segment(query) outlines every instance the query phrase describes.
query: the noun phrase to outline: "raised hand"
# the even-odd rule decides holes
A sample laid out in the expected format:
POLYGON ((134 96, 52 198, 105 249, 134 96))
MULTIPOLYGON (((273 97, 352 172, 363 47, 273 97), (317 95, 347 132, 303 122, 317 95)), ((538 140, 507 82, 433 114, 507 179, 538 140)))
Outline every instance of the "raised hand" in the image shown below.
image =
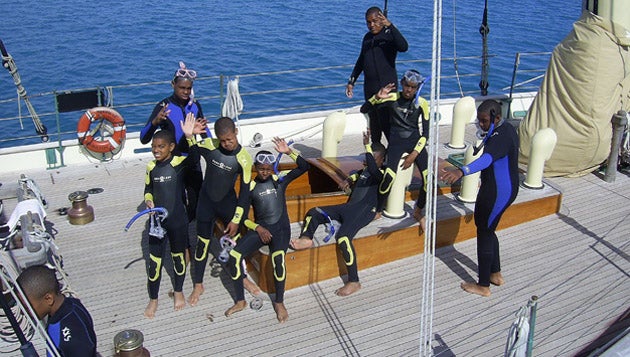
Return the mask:
POLYGON ((276 151, 277 151, 284 154, 290 154, 291 150, 284 138, 275 137, 271 140, 275 146, 276 151))
POLYGON ((185 121, 180 121, 180 124, 183 132, 186 138, 192 138, 194 134, 195 127, 197 120, 196 122, 195 114, 191 112, 186 115, 185 121))
POLYGON ((390 83, 380 89, 377 93, 376 96, 377 99, 385 99, 389 97, 390 92, 396 88, 396 86, 394 83, 390 83))

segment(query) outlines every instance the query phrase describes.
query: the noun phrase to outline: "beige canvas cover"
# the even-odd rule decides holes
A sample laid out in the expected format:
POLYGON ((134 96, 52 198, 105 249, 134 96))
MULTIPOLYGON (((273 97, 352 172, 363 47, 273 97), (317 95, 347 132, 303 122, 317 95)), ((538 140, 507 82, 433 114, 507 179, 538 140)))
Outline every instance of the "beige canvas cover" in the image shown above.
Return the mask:
POLYGON ((551 157, 545 164, 545 176, 583 175, 596 169, 606 160, 610 151, 612 132, 611 118, 619 109, 630 110, 630 57, 629 53, 630 31, 618 24, 585 10, 580 19, 574 23, 572 31, 553 51, 547 71, 538 93, 525 117, 518 128, 520 140, 520 163, 526 163, 530 152, 531 139, 538 130, 547 127, 554 129, 557 135, 557 143, 551 157))

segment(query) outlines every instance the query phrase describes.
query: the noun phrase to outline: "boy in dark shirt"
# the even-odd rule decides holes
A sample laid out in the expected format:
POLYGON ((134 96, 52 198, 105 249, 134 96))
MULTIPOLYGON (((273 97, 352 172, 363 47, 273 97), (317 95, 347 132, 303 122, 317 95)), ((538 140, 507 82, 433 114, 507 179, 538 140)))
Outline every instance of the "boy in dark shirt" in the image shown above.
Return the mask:
POLYGON ((55 271, 44 265, 27 267, 17 278, 17 282, 24 293, 31 306, 40 320, 48 316, 47 327, 47 333, 61 356, 96 356, 96 346, 97 342, 92 319, 89 313, 78 299, 64 296, 61 292, 55 271))

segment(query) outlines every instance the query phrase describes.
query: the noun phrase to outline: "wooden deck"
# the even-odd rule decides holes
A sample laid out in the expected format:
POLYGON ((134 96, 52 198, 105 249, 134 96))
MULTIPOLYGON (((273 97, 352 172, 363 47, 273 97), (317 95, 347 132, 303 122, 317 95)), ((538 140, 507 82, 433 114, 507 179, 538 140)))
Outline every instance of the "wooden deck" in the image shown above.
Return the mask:
MULTIPOLYGON (((157 317, 151 321, 142 316, 147 300, 144 258, 147 253, 145 227, 138 221, 127 234, 122 228, 142 204, 142 187, 147 157, 130 160, 121 159, 111 163, 25 173, 39 184, 49 203, 48 217, 74 290, 93 315, 99 342, 98 349, 103 356, 113 356, 113 335, 125 329, 138 329, 144 333, 146 347, 155 356, 275 356, 320 355, 347 356, 418 356, 423 255, 419 254, 360 271, 363 288, 353 296, 342 298, 333 293, 344 282, 338 277, 289 290, 284 297, 291 318, 284 324, 278 324, 270 302, 266 300, 260 312, 248 309, 227 319, 222 313, 232 304, 232 282, 224 273, 214 277, 206 273, 205 284, 206 290, 198 306, 174 312, 168 294, 171 281, 163 278, 157 317), (70 226, 66 216, 58 216, 54 209, 69 206, 68 193, 95 187, 103 187, 105 192, 89 196, 88 202, 95 210, 95 221, 83 226, 70 226)), ((474 239, 437 249, 434 302, 433 345, 435 354, 441 356, 499 356, 503 354, 508 330, 516 312, 533 295, 539 296, 534 352, 536 356, 576 355, 605 331, 617 319, 628 312, 630 304, 630 239, 630 177, 619 173, 615 183, 607 183, 593 174, 578 178, 557 178, 549 181, 562 191, 562 204, 559 213, 507 228, 499 231, 502 265, 507 285, 492 288, 493 294, 489 299, 468 295, 459 288, 460 281, 476 279, 476 248, 474 239)), ((319 142, 302 142, 295 145, 308 157, 318 157, 319 142)), ((22 172, 16 171, 15 176, 1 175, 1 193, 6 194, 22 172)), ((360 137, 350 137, 343 144, 345 152, 362 148, 360 137)), ((10 213, 15 204, 11 199, 4 199, 5 210, 10 213)), ((184 288, 186 295, 191 291, 191 281, 187 279, 184 288)), ((451 207, 470 209, 451 200, 451 207)), ((615 326, 629 326, 627 318, 615 326)), ((42 356, 41 341, 35 340, 42 356)))

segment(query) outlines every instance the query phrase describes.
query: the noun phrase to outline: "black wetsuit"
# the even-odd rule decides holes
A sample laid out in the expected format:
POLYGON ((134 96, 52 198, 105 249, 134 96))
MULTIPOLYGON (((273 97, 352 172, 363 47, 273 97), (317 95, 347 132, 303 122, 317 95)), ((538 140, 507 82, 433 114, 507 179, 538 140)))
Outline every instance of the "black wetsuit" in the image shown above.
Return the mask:
POLYGON ((367 168, 362 170, 351 176, 354 182, 352 192, 347 202, 339 205, 325 206, 318 208, 326 214, 319 212, 317 208, 310 209, 305 216, 301 236, 312 238, 319 225, 329 223, 328 217, 341 223, 335 235, 336 242, 343 256, 348 272, 348 282, 359 282, 355 250, 352 241, 358 231, 373 220, 377 212, 377 208, 380 204, 379 186, 384 178, 383 170, 378 168, 368 145, 367 150, 366 157, 367 168))
POLYGON ((519 139, 514 128, 511 124, 505 123, 494 129, 485 143, 484 152, 480 157, 471 163, 461 167, 462 172, 467 175, 480 171, 481 183, 475 204, 474 217, 477 230, 477 249, 479 276, 479 286, 490 286, 490 274, 500 272, 499 242, 495 232, 496 228, 503 213, 515 199, 518 193, 519 176, 518 169, 518 157, 519 139))
MULTIPOLYGON (((145 181, 144 199, 153 201, 155 207, 165 207, 168 213, 167 218, 162 222, 162 226, 166 231, 166 235, 169 241, 174 270, 174 278, 173 285, 175 292, 182 292, 186 269, 184 256, 188 243, 188 224, 185 200, 184 178, 190 166, 195 164, 195 156, 191 154, 188 158, 181 156, 173 156, 169 159, 160 162, 153 160, 148 164, 145 181)), ((148 288, 150 299, 157 299, 160 285, 162 261, 166 237, 162 239, 149 234, 148 288)))
POLYGON ((47 324, 47 332, 61 356, 85 356, 87 357, 96 356, 96 350, 97 340, 93 325, 93 321, 88 311, 78 299, 70 297, 65 297, 64 301, 54 315, 49 316, 47 324))
POLYGON ((414 162, 422 176, 422 188, 415 206, 422 210, 426 203, 426 180, 428 161, 426 146, 429 136, 429 117, 427 101, 421 97, 408 99, 404 98, 401 91, 391 94, 388 98, 379 100, 372 96, 361 108, 362 112, 370 111, 370 107, 377 106, 382 108, 382 112, 389 119, 390 127, 390 132, 386 135, 388 140, 387 155, 387 175, 394 177, 397 171, 401 169, 399 163, 404 153, 408 154, 415 150, 418 154, 414 162))
MULTIPOLYGON (((186 155, 189 151, 188 145, 180 125, 180 121, 184 121, 187 114, 191 112, 194 113, 196 118, 204 118, 201 104, 196 100, 189 106, 187 101, 183 102, 173 94, 159 102, 154 108, 146 124, 142 129, 140 133, 140 140, 142 144, 146 144, 150 143, 156 130, 166 130, 172 132, 175 137, 176 145, 173 155, 186 155), (158 127, 153 125, 153 120, 165 105, 169 111, 168 120, 161 122, 158 127)), ((191 167, 185 178, 186 194, 187 192, 188 218, 191 222, 195 217, 197 201, 203 177, 201 171, 201 167, 199 165, 191 167)), ((206 127, 206 133, 201 137, 211 137, 210 131, 206 127)))
POLYGON ((245 210, 249 205, 249 191, 248 187, 251 179, 252 159, 248 152, 239 145, 232 151, 227 151, 220 146, 218 139, 206 139, 199 142, 189 140, 191 154, 195 149, 205 159, 206 165, 205 178, 202 185, 197 208, 197 245, 193 261, 194 272, 193 279, 194 284, 202 283, 208 256, 210 241, 217 218, 221 219, 225 226, 230 222, 240 224, 245 210), (234 186, 239 174, 241 178, 238 199, 234 186))
MULTIPOLYGON (((349 84, 354 84, 361 73, 364 72, 364 98, 366 101, 383 87, 390 83, 397 83, 397 75, 395 63, 398 52, 406 52, 408 48, 408 44, 405 38, 395 26, 391 25, 382 29, 378 34, 374 35, 370 32, 366 33, 362 41, 361 51, 358 57, 351 75, 349 79, 349 84)), ((382 132, 387 132, 387 119, 380 117, 380 111, 369 111, 370 122, 371 142, 381 142, 381 136, 382 132)))
POLYGON ((292 170, 279 181, 275 175, 262 182, 258 177, 250 184, 250 198, 254 213, 254 221, 245 220, 245 225, 250 229, 242 238, 238 239, 236 247, 230 253, 228 268, 235 284, 236 301, 244 301, 243 280, 243 275, 240 270, 242 259, 259 249, 264 245, 256 229, 259 225, 267 229, 271 233, 272 238, 269 244, 274 274, 275 288, 275 300, 278 304, 283 302, 286 275, 285 262, 285 256, 291 236, 290 223, 287 210, 285 193, 287 187, 291 182, 309 169, 309 165, 302 157, 292 153, 291 157, 296 161, 298 167, 292 170))

